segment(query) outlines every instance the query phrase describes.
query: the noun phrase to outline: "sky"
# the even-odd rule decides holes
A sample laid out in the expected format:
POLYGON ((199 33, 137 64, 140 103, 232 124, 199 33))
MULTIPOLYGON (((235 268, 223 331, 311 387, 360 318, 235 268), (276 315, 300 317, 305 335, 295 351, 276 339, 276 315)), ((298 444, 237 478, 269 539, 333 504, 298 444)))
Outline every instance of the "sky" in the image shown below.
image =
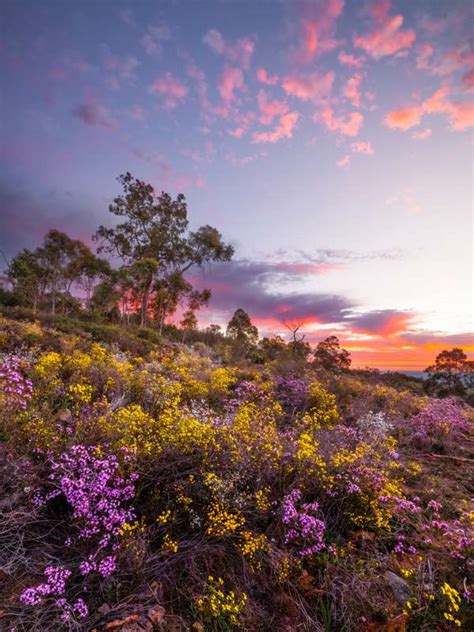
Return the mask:
POLYGON ((301 331, 312 344, 334 333, 352 354, 353 366, 420 370, 431 364, 439 350, 459 346, 473 353, 472 235, 474 90, 473 4, 466 0, 310 0, 139 0, 135 1, 7 0, 0 5, 0 36, 0 247, 6 260, 21 248, 36 248, 49 228, 55 227, 89 243, 99 224, 113 225, 107 206, 120 191, 116 176, 127 171, 162 191, 186 194, 191 228, 210 223, 235 247, 235 260, 192 274, 196 284, 214 292, 209 307, 199 314, 201 325, 227 323, 236 307, 246 308, 262 335, 289 334, 285 324, 301 324, 301 331))

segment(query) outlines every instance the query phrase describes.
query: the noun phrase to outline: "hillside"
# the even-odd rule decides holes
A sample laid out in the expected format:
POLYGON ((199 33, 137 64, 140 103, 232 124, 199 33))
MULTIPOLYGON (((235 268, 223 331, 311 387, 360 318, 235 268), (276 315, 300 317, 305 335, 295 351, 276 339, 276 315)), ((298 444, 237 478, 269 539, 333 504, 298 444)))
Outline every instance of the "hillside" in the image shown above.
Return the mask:
POLYGON ((128 334, 99 329, 61 326, 3 318, 0 323, 1 476, 0 525, 1 628, 14 631, 78 630, 167 631, 422 630, 472 629, 472 506, 472 409, 454 398, 428 398, 416 381, 388 386, 381 375, 343 370, 327 371, 305 362, 282 360, 250 362, 200 342, 190 346, 128 334))

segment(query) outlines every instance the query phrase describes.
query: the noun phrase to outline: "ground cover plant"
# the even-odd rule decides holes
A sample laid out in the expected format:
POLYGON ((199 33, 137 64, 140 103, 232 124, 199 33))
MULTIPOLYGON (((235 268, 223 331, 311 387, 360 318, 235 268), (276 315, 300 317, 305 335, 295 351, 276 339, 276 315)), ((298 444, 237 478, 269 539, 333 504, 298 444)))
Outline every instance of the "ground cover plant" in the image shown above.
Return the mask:
POLYGON ((457 397, 428 397, 422 389, 393 386, 347 368, 319 367, 303 359, 264 358, 253 352, 244 357, 206 346, 148 341, 145 346, 124 348, 76 326, 74 334, 46 323, 2 319, 0 331, 0 591, 0 628, 11 631, 80 630, 177 630, 214 631, 247 630, 472 630, 473 510, 472 503, 472 409, 457 397))

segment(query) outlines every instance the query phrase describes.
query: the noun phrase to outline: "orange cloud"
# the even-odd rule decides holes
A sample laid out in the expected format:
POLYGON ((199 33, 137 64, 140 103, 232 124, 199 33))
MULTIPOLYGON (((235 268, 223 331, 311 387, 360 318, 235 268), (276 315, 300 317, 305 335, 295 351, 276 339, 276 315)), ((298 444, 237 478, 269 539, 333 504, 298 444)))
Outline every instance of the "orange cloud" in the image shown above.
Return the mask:
POLYGON ((474 105, 470 102, 461 102, 449 100, 450 89, 446 86, 439 89, 430 97, 424 101, 419 105, 408 106, 402 109, 389 112, 384 119, 384 123, 389 127, 393 129, 401 129, 405 131, 421 123, 422 119, 425 114, 441 113, 447 115, 451 129, 456 131, 465 129, 474 125, 474 105))
POLYGON ((423 114, 423 110, 418 106, 415 106, 389 112, 384 119, 384 123, 389 127, 393 129, 399 129, 406 130, 419 124, 420 124, 423 114))
POLYGON ((366 35, 360 36, 355 36, 353 42, 355 47, 363 49, 367 54, 376 59, 395 54, 403 54, 405 50, 411 47, 416 38, 416 33, 412 30, 402 30, 404 19, 402 15, 389 16, 390 2, 386 1, 374 0, 371 9, 371 14, 374 24, 374 29, 366 35))
POLYGON ((463 348, 467 355, 472 358, 473 347, 468 335, 465 335, 463 340, 458 340, 455 344, 451 342, 450 336, 445 336, 432 334, 428 343, 421 344, 410 341, 408 345, 402 340, 392 339, 388 341, 384 339, 372 339, 361 344, 350 340, 346 340, 341 336, 341 345, 351 352, 353 368, 358 367, 370 366, 385 370, 397 371, 410 370, 424 371, 426 367, 433 364, 436 356, 440 351, 457 346, 463 348))
POLYGON ((253 135, 253 143, 275 143, 284 138, 292 138, 294 129, 299 118, 299 114, 296 112, 288 112, 280 117, 278 125, 271 131, 265 132, 255 132, 253 135))
POLYGON ((328 130, 340 133, 347 136, 356 136, 359 132, 362 126, 364 118, 362 114, 358 112, 349 113, 347 117, 336 117, 332 108, 328 106, 320 112, 315 114, 313 118, 318 121, 322 121, 328 130))

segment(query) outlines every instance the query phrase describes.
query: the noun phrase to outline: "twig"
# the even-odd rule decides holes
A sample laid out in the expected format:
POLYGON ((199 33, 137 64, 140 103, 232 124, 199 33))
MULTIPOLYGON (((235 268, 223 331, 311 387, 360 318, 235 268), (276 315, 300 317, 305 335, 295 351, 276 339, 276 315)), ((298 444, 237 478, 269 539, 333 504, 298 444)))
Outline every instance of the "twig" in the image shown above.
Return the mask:
POLYGON ((436 458, 449 459, 464 462, 474 463, 474 459, 470 459, 465 457, 461 457, 448 455, 430 454, 426 454, 422 456, 436 458))

